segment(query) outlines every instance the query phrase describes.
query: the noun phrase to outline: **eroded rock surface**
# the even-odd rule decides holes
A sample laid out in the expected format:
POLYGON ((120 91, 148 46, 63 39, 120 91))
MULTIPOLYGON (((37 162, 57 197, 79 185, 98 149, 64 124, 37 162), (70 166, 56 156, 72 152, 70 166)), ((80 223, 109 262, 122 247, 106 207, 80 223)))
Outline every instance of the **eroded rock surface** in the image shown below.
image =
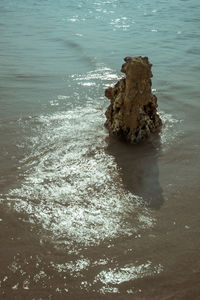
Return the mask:
POLYGON ((151 77, 153 76, 151 70, 151 65, 148 60, 148 57, 126 57, 123 65, 121 71, 126 74, 126 77, 120 80, 112 87, 107 88, 104 95, 112 102, 107 109, 106 114, 107 120, 105 124, 109 131, 115 135, 124 136, 130 143, 136 143, 147 138, 152 133, 159 131, 162 125, 161 120, 157 112, 157 97, 152 93, 151 86, 151 77))

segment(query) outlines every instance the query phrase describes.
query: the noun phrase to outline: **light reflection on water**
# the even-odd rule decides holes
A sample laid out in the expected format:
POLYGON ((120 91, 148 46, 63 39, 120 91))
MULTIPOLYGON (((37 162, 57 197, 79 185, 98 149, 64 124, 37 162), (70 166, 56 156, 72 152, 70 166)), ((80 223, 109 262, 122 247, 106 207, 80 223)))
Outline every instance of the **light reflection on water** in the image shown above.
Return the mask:
MULTIPOLYGON (((107 131, 103 128, 104 118, 104 112, 101 107, 99 98, 99 108, 89 101, 88 105, 63 112, 20 120, 22 128, 32 128, 32 134, 19 147, 28 149, 29 154, 22 160, 19 168, 24 172, 24 180, 19 188, 11 189, 7 198, 17 211, 23 211, 29 214, 31 222, 41 222, 44 227, 52 232, 58 243, 64 243, 67 248, 79 248, 78 244, 83 245, 91 245, 98 244, 105 240, 121 235, 131 236, 143 228, 153 226, 154 218, 144 206, 142 198, 127 191, 123 185, 116 162, 113 156, 105 152, 107 145, 107 131)), ((164 124, 161 134, 161 141, 165 150, 178 134, 177 127, 172 135, 173 126, 179 121, 162 112, 161 116, 164 124)), ((89 72, 85 76, 74 75, 72 80, 81 82, 102 79, 107 85, 108 80, 117 79, 117 75, 107 68, 102 68, 94 72, 89 72)), ((59 95, 56 99, 66 101, 70 100, 69 96, 59 95)), ((81 96, 77 92, 77 97, 81 96)))
MULTIPOLYGON (((95 299, 101 294, 121 294, 125 298, 141 292, 140 288, 135 288, 137 279, 157 277, 166 272, 168 260, 172 271, 176 269, 175 260, 182 263, 180 254, 189 249, 189 262, 195 256, 195 267, 198 252, 193 235, 198 223, 191 224, 197 214, 198 209, 185 221, 183 207, 175 206, 174 212, 164 210, 162 216, 167 225, 155 230, 158 222, 156 213, 147 207, 143 197, 133 190, 133 183, 138 182, 139 190, 149 186, 151 195, 155 197, 154 185, 159 183, 159 167, 157 161, 160 154, 164 162, 162 168, 168 167, 164 198, 160 185, 157 190, 160 197, 158 207, 171 198, 170 206, 174 200, 184 203, 182 188, 192 182, 197 182, 190 154, 198 156, 199 142, 195 139, 197 119, 193 110, 188 109, 188 99, 191 106, 199 107, 198 25, 199 21, 199 1, 178 1, 171 3, 164 1, 77 1, 13 1, 2 0, 0 4, 1 52, 1 123, 2 169, 0 181, 3 187, 0 195, 2 208, 0 221, 3 244, 0 279, 0 293, 9 298, 61 299, 72 298, 75 294, 78 299, 95 299), (123 57, 129 55, 147 55, 153 64, 154 84, 158 92, 159 106, 163 127, 158 144, 152 143, 150 164, 144 152, 133 161, 125 169, 117 148, 108 150, 107 132, 103 128, 105 110, 108 103, 103 97, 104 89, 118 80, 123 57), (189 122, 191 128, 182 150, 178 146, 189 122), (138 177, 136 170, 146 171, 148 180, 153 174, 151 170, 154 166, 156 181, 145 181, 142 171, 138 177), (172 176, 170 166, 178 161, 175 172, 179 170, 180 175, 172 176), (134 174, 132 182, 127 180, 127 174, 123 174, 127 169, 134 174), (187 182, 179 180, 184 172, 189 174, 187 182), (177 243, 177 239, 183 235, 186 241, 177 243), (180 227, 179 220, 183 221, 183 231, 180 227), (175 157, 175 152, 183 155, 175 157), (174 145, 176 151, 170 151, 174 145)), ((187 213, 194 208, 190 192, 191 203, 187 213)), ((146 189, 147 202, 150 194, 146 189)), ((184 268, 185 275, 190 263, 184 268)), ((131 153, 132 160, 136 153, 131 153)))
MULTIPOLYGON (((58 287, 54 290, 58 294, 67 293, 73 290, 72 285, 63 282, 68 278, 77 278, 80 290, 90 292, 94 290, 101 294, 110 294, 120 293, 119 286, 125 282, 131 282, 139 278, 158 275, 163 270, 163 266, 147 261, 140 264, 136 261, 132 262, 131 254, 135 248, 126 249, 124 255, 130 255, 128 263, 124 264, 114 256, 107 253, 115 247, 115 240, 127 238, 133 241, 141 238, 144 233, 155 226, 156 220, 153 214, 145 205, 143 199, 125 188, 120 173, 120 168, 114 156, 106 151, 108 134, 103 125, 105 118, 104 113, 105 109, 100 96, 94 104, 89 95, 86 105, 72 108, 71 97, 67 95, 58 95, 56 100, 50 100, 50 106, 55 103, 69 105, 68 110, 39 116, 19 119, 19 124, 26 133, 26 139, 17 147, 26 149, 27 155, 20 161, 19 170, 21 179, 16 188, 12 188, 4 198, 9 206, 18 213, 28 215, 29 223, 34 227, 39 223, 45 231, 40 237, 40 246, 45 247, 50 244, 49 253, 63 249, 67 253, 60 261, 50 258, 45 262, 45 268, 39 255, 32 255, 24 261, 19 252, 8 268, 10 273, 1 280, 2 286, 15 274, 20 274, 24 276, 23 283, 13 281, 12 290, 31 290, 32 284, 41 284, 49 288, 54 277, 49 277, 48 273, 49 269, 61 276, 62 288, 58 287), (99 247, 103 246, 104 250, 91 257, 87 254, 88 249, 99 247), (33 276, 23 266, 31 266, 33 276), (92 276, 88 275, 92 272, 92 276)), ((78 82, 82 85, 87 82, 92 94, 101 79, 104 87, 114 80, 119 78, 117 74, 109 68, 102 67, 82 75, 77 74, 71 75, 72 82, 78 82)), ((171 134, 174 130, 178 134, 176 125, 178 121, 169 114, 162 112, 161 115, 164 125, 161 135, 161 144, 163 149, 167 149, 175 137, 171 134)), ((74 97, 82 97, 77 86, 73 93, 74 97)), ((135 293, 134 289, 127 289, 126 294, 135 293)))
POLYGON ((31 145, 32 150, 30 155, 20 163, 28 169, 21 187, 10 191, 8 198, 16 200, 14 206, 17 211, 27 211, 33 217, 32 222, 40 221, 45 228, 52 231, 59 243, 69 244, 69 248, 74 246, 71 242, 87 245, 98 244, 105 239, 109 239, 121 235, 132 235, 147 224, 151 226, 154 222, 148 211, 143 208, 138 197, 124 190, 117 168, 112 156, 105 153, 104 149, 106 145, 105 139, 107 134, 102 125, 104 118, 102 112, 91 107, 77 109, 57 115, 42 116, 36 120, 31 120, 29 126, 36 121, 39 125, 35 137, 27 140, 27 144, 31 145), (134 222, 136 227, 131 227, 134 222))

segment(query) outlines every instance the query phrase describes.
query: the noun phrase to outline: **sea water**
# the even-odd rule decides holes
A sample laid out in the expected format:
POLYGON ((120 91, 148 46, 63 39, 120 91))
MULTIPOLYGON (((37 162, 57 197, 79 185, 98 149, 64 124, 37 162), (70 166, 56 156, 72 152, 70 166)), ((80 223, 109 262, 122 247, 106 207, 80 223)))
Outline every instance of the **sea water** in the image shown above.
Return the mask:
POLYGON ((200 292, 199 275, 200 271, 199 202, 199 155, 200 39, 200 3, 196 0, 157 1, 137 0, 96 0, 26 0, 0 0, 0 146, 1 150, 0 163, 0 241, 1 247, 0 294, 2 299, 131 299, 199 299, 200 292), (139 145, 131 146, 109 136, 104 126, 106 108, 110 103, 104 96, 104 90, 123 76, 120 71, 124 56, 148 56, 153 66, 153 91, 158 99, 158 109, 164 125, 160 134, 139 145))

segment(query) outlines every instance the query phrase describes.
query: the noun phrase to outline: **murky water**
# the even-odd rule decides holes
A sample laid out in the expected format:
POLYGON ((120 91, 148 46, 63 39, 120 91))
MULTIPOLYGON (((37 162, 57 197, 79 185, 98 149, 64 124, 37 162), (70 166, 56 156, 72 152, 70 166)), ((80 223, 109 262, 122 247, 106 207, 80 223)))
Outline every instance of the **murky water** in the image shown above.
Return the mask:
POLYGON ((199 20, 200 6, 198 0, 184 1, 142 1, 116 0, 104 1, 30 0, 26 1, 2 0, 0 4, 0 59, 1 63, 0 76, 0 131, 1 135, 0 178, 0 241, 1 247, 0 294, 2 299, 145 299, 200 299, 200 259, 199 166, 200 150, 199 128, 200 64, 199 20), (160 115, 163 121, 162 132, 140 145, 130 145, 109 136, 103 125, 105 121, 104 113, 109 103, 104 97, 104 89, 121 78, 120 68, 124 57, 142 55, 148 56, 153 65, 153 88, 158 98, 160 115))

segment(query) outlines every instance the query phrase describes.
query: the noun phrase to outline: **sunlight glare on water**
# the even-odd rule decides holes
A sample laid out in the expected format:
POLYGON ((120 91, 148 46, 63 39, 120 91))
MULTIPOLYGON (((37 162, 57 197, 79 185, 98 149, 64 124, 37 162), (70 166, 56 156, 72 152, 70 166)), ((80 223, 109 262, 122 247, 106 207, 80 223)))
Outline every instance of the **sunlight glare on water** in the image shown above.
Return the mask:
POLYGON ((1 107, 0 116, 1 150, 0 189, 1 261, 0 284, 0 299, 82 299, 92 300, 111 296, 121 299, 173 299, 175 289, 177 299, 198 299, 199 293, 198 275, 199 271, 199 214, 199 170, 197 162, 199 155, 198 109, 199 105, 199 12, 200 6, 198 0, 157 1, 137 0, 131 1, 53 0, 30 1, 2 0, 0 4, 0 29, 1 33, 0 56, 1 62, 0 79, 0 95, 1 107), (111 138, 104 126, 106 109, 110 102, 104 96, 104 89, 115 84, 123 75, 120 71, 124 56, 148 56, 153 66, 153 91, 158 99, 158 110, 163 122, 162 133, 143 144, 132 147, 120 141, 111 138))
POLYGON ((22 185, 19 189, 13 189, 9 194, 9 198, 17 200, 14 206, 16 210, 25 210, 30 216, 34 216, 32 221, 40 221, 46 229, 51 230, 59 241, 68 244, 73 247, 72 242, 85 245, 98 244, 105 239, 109 239, 122 234, 131 235, 137 232, 138 228, 145 224, 154 224, 147 210, 140 208, 140 202, 137 197, 125 191, 118 175, 117 167, 112 157, 106 154, 104 150, 106 144, 105 142, 106 132, 101 125, 103 118, 102 112, 94 109, 93 107, 86 107, 60 114, 45 116, 28 121, 39 124, 35 138, 28 139, 27 144, 31 145, 32 151, 30 155, 21 162, 23 169, 23 165, 29 166, 22 185), (128 221, 130 217, 132 221, 133 215, 135 219, 135 229, 128 221), (139 219, 140 214, 144 214, 148 220, 139 219))
MULTIPOLYGON (((78 250, 81 245, 87 246, 97 244, 118 236, 131 236, 146 227, 152 227, 155 221, 152 215, 144 206, 141 198, 125 190, 119 174, 118 167, 112 156, 105 152, 107 132, 102 125, 105 119, 99 98, 99 108, 89 101, 87 106, 78 107, 72 110, 41 116, 19 121, 23 129, 32 128, 32 135, 26 139, 21 147, 28 148, 30 153, 20 162, 20 168, 25 175, 21 187, 10 190, 7 199, 12 205, 16 211, 23 211, 28 213, 30 222, 41 222, 43 227, 53 233, 53 238, 57 243, 65 245, 68 249, 72 248, 78 250)), ((99 80, 103 81, 105 86, 111 81, 120 78, 109 68, 101 68, 83 75, 72 75, 73 81, 82 84, 86 81, 90 85, 91 83, 98 84, 99 80)), ((160 138, 164 145, 168 145, 172 137, 167 132, 173 129, 174 123, 179 122, 169 116, 163 115, 164 128, 160 138)), ((58 95, 57 99, 68 101, 68 96, 58 95)), ((76 87, 74 95, 80 96, 76 87)))

